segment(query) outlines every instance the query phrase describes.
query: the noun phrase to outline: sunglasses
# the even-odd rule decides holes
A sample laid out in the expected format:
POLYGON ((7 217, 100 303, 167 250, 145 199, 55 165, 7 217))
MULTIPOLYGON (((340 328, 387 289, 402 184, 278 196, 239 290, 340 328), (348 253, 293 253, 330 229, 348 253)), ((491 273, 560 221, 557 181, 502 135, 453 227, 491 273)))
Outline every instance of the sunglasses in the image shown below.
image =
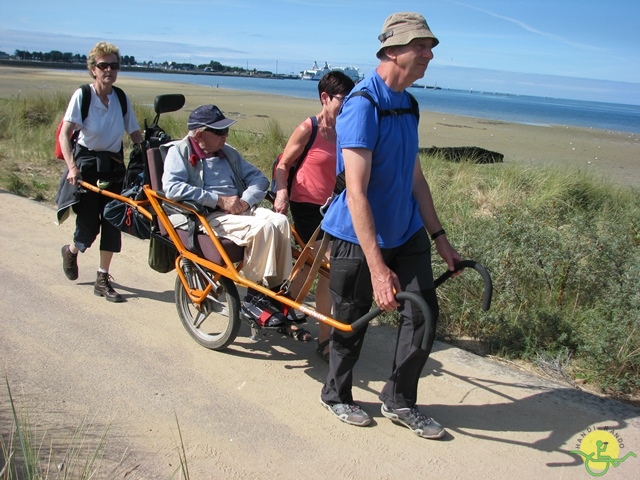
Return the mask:
POLYGON ((217 129, 207 128, 204 130, 212 133, 218 136, 227 136, 229 133, 229 127, 222 129, 217 129))
POLYGON ((120 64, 116 62, 110 62, 112 63, 104 62, 100 62, 94 65, 101 70, 106 70, 109 68, 114 71, 119 70, 120 68, 120 64))

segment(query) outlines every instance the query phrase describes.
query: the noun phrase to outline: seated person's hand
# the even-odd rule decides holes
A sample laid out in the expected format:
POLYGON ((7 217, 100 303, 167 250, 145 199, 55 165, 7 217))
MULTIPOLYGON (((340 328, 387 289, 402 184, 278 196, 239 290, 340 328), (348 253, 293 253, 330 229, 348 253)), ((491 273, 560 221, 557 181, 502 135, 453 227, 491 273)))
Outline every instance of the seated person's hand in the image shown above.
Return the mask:
POLYGON ((240 214, 249 208, 248 203, 241 199, 237 196, 219 196, 218 199, 217 206, 223 211, 230 214, 240 214))

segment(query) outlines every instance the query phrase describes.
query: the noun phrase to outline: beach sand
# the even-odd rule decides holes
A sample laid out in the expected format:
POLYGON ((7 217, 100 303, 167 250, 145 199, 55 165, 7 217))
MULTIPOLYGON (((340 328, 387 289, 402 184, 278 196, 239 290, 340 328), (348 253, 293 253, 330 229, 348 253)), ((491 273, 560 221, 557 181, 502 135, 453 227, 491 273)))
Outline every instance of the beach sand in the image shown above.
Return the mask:
MULTIPOLYGON (((480 147, 503 154, 505 163, 516 162, 533 166, 551 164, 592 173, 612 182, 636 188, 640 188, 640 134, 554 125, 525 125, 428 111, 428 106, 422 105, 420 128, 420 142, 422 147, 446 147, 469 146, 480 147)), ((182 83, 145 80, 122 76, 116 83, 128 93, 134 103, 152 105, 156 95, 164 93, 183 93, 187 100, 182 112, 187 112, 201 104, 214 103, 228 116, 238 120, 237 128, 257 132, 265 131, 269 121, 277 121, 285 132, 290 132, 305 118, 316 113, 320 108, 318 101, 285 96, 233 90, 182 83)), ((80 71, 0 67, 0 98, 49 92, 70 95, 79 84, 90 81, 89 75, 80 71)))

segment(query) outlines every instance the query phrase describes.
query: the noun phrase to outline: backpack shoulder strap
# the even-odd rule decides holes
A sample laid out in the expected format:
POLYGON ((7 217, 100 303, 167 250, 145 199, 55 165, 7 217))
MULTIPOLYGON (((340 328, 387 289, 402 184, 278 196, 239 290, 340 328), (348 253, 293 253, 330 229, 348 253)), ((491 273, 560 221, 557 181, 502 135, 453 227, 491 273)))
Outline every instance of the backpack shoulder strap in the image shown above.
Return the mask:
POLYGON ((318 127, 318 121, 316 116, 310 117, 312 128, 310 137, 305 146, 301 155, 296 163, 297 163, 299 169, 299 166, 304 160, 309 151, 313 145, 314 142, 317 135, 318 127))
POLYGON ((408 95, 410 99, 412 107, 412 112, 413 114, 416 118, 419 123, 420 118, 420 114, 418 101, 416 99, 411 93, 407 92, 406 92, 408 95))
POLYGON ((81 92, 81 117, 83 121, 87 118, 91 101, 91 96, 92 94, 91 89, 89 84, 84 84, 80 86, 81 92))
POLYGON ((113 85, 112 89, 116 92, 122 111, 122 117, 126 116, 127 112, 127 100, 126 95, 123 90, 118 87, 114 86, 113 85))
POLYGON ((349 97, 353 97, 360 96, 364 97, 371 102, 371 103, 376 109, 376 110, 380 111, 379 106, 375 100, 373 98, 367 91, 363 90, 357 90, 359 91, 352 92, 349 97))
MULTIPOLYGON (((383 110, 380 109, 377 103, 369 93, 363 90, 359 90, 351 94, 351 96, 361 96, 368 99, 376 109, 380 117, 389 116, 396 116, 406 114, 413 114, 416 118, 417 122, 419 122, 420 115, 418 102, 412 94, 408 92, 407 93, 411 102, 411 108, 402 108, 383 110)), ((339 195, 346 187, 344 170, 338 174, 336 178, 336 183, 334 187, 334 194, 339 195)))
POLYGON ((315 141, 317 135, 318 127, 318 121, 316 116, 310 117, 311 123, 311 132, 310 137, 307 142, 301 154, 291 167, 289 171, 289 175, 287 181, 287 192, 290 194, 293 182, 298 170, 300 169, 309 151, 313 145, 315 141))
POLYGON ((419 122, 419 105, 417 101, 414 96, 407 92, 411 102, 411 108, 402 108, 388 109, 384 110, 380 108, 378 104, 368 92, 364 90, 359 90, 351 94, 351 97, 357 96, 361 96, 367 98, 372 104, 376 109, 380 117, 389 116, 397 116, 407 114, 413 114, 419 122))
MULTIPOLYGON (((90 106, 91 100, 91 89, 89 84, 84 84, 80 86, 81 92, 81 117, 83 121, 87 118, 90 106)), ((126 96, 123 90, 113 85, 113 88, 118 97, 122 112, 122 117, 126 116, 127 112, 127 101, 126 96)))

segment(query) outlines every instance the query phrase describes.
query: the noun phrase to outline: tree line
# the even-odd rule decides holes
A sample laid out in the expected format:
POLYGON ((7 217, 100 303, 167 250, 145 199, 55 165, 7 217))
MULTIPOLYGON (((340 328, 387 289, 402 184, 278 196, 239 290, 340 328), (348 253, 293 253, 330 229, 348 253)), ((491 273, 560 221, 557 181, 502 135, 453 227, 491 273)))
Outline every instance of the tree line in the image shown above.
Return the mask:
MULTIPOLYGON (((128 66, 159 67, 171 70, 189 71, 196 70, 207 72, 220 73, 261 74, 265 75, 273 73, 266 71, 259 71, 255 69, 247 69, 239 67, 226 66, 217 61, 211 60, 209 63, 196 65, 189 63, 179 63, 171 61, 165 61, 161 63, 156 63, 149 61, 137 62, 134 56, 125 55, 121 57, 121 65, 128 66)), ((13 58, 19 60, 68 63, 86 64, 87 60, 87 56, 83 54, 76 54, 54 50, 47 52, 20 50, 15 50, 13 58)))
MULTIPOLYGON (((74 54, 70 52, 63 52, 55 50, 47 52, 32 52, 25 50, 15 50, 14 54, 14 58, 21 60, 39 61, 48 62, 79 63, 87 63, 87 56, 83 54, 74 54)), ((121 63, 124 65, 136 65, 137 63, 134 56, 124 55, 121 59, 121 63)))

